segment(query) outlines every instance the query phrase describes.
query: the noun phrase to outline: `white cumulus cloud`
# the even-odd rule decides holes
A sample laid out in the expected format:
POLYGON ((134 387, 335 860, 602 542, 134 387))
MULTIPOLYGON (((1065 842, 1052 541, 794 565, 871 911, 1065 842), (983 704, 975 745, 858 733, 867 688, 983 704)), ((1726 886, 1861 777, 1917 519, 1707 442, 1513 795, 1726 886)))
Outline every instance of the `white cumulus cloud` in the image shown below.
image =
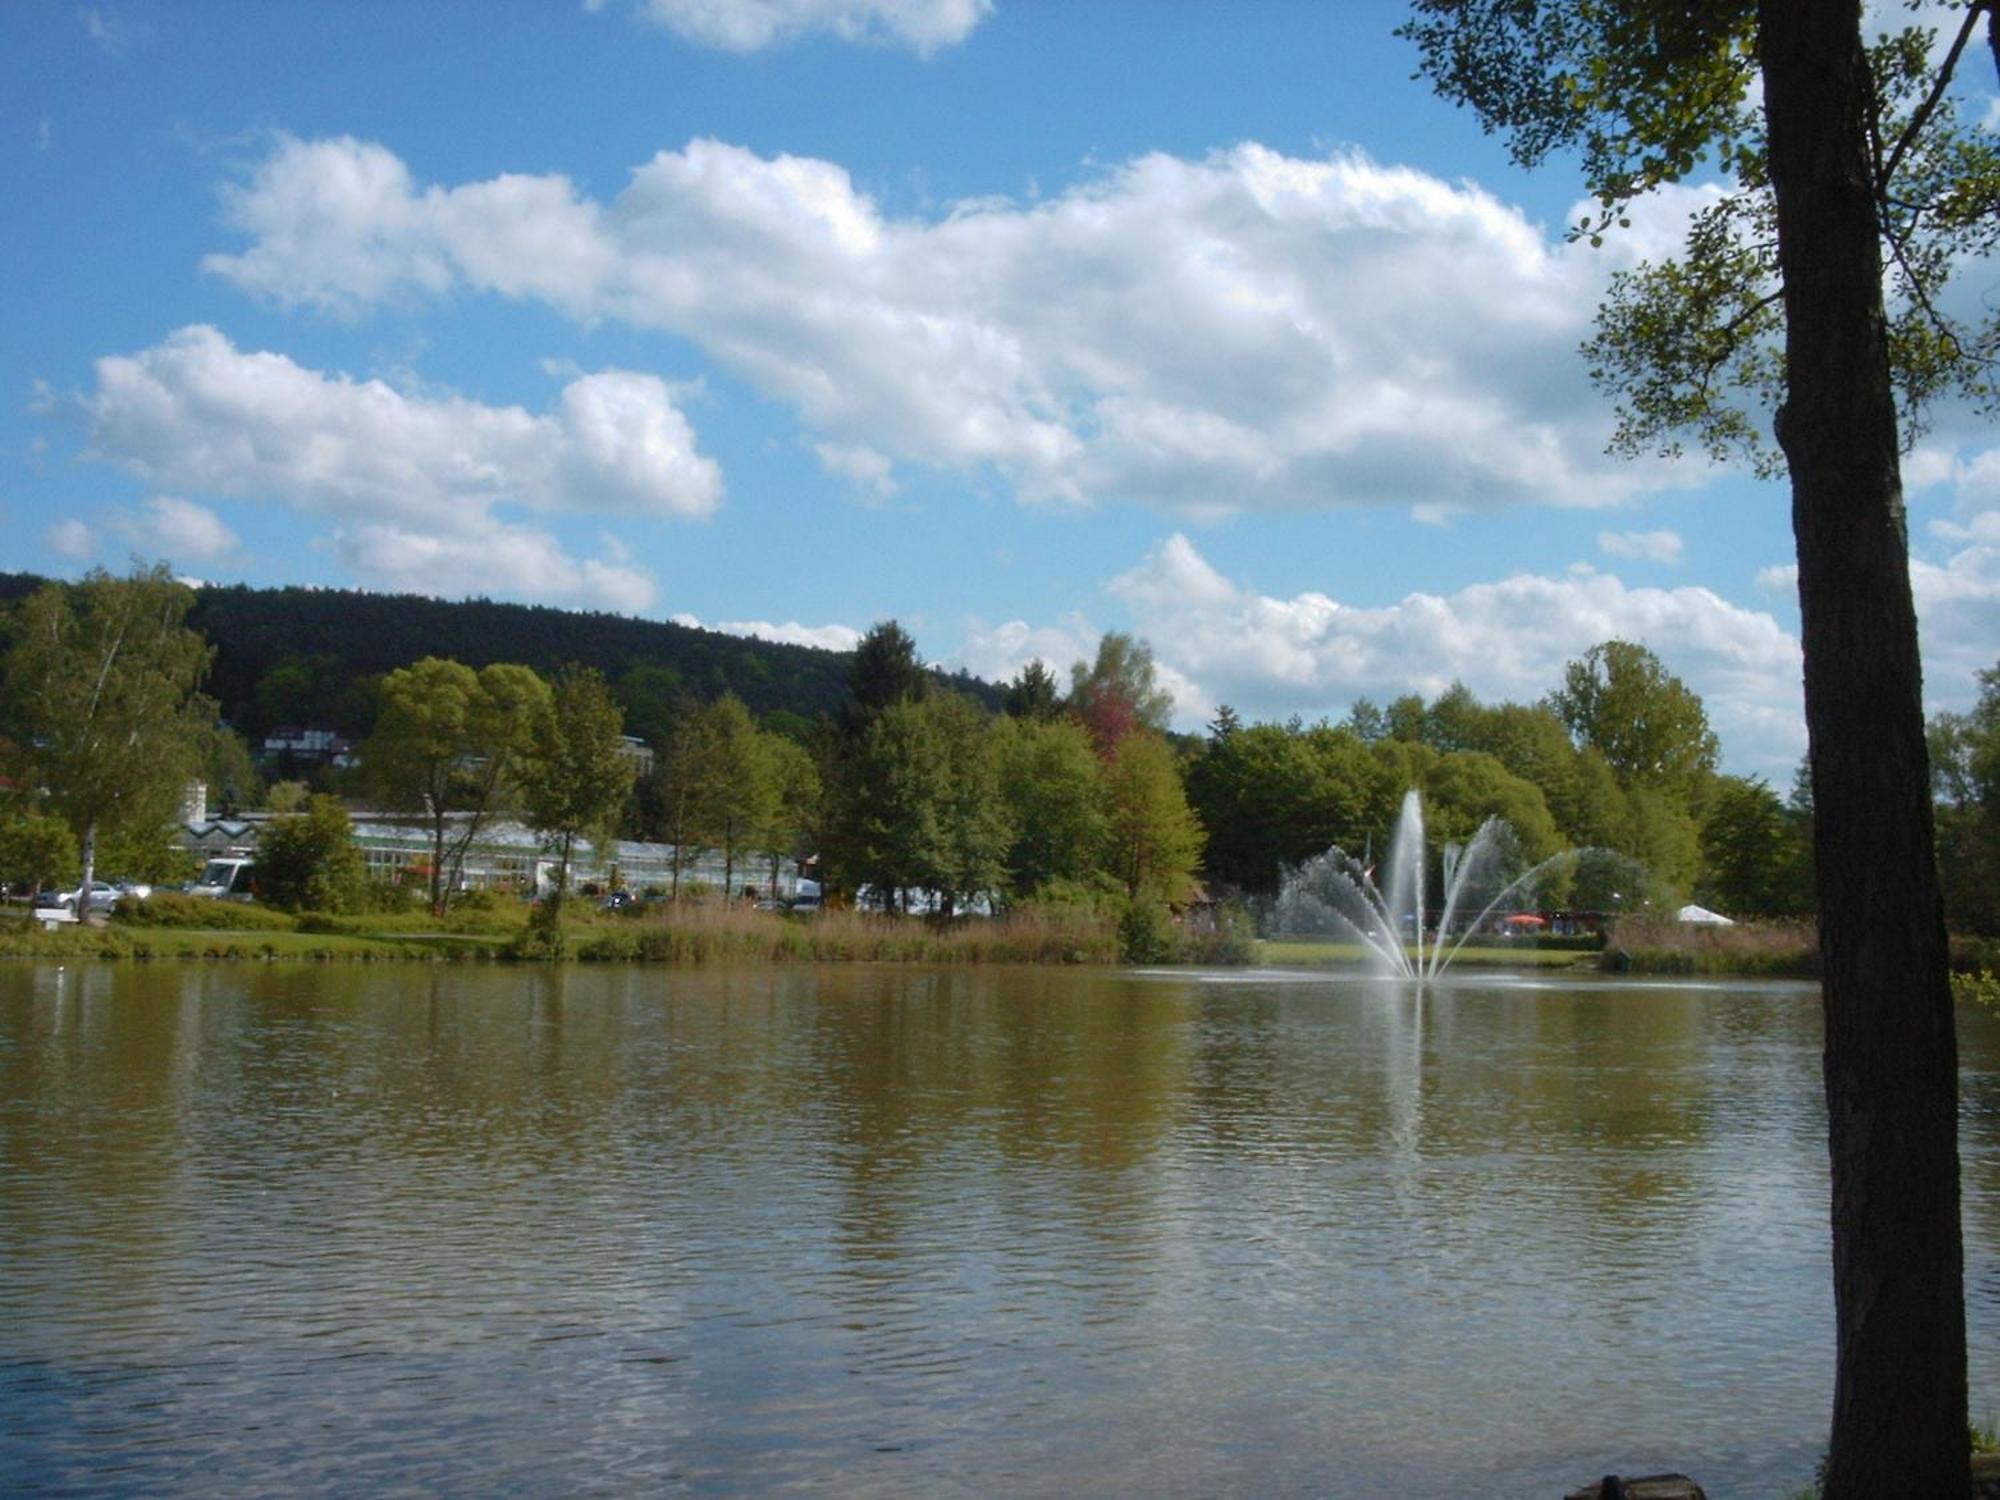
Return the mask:
POLYGON ((137 513, 119 514, 114 524, 137 547, 149 553, 160 553, 178 562, 209 560, 227 553, 237 545, 239 539, 212 509, 181 498, 161 494, 146 500, 137 513))
POLYGON ((702 629, 785 644, 801 645, 834 651, 852 651, 862 640, 862 631, 840 623, 810 626, 792 620, 781 624, 763 621, 718 621, 705 623, 692 614, 683 612, 671 616, 672 622, 696 629, 702 629))
POLYGON ((966 622, 966 635, 960 648, 953 656, 954 664, 983 679, 995 682, 1010 682, 1030 661, 1040 661, 1055 675, 1059 683, 1067 683, 1073 663, 1093 661, 1101 633, 1082 613, 1072 613, 1053 625, 1036 627, 1020 619, 989 625, 975 618, 966 622))
POLYGON ((696 451, 694 433, 665 382, 654 376, 614 370, 581 376, 564 388, 553 413, 542 415, 456 397, 411 396, 378 380, 358 381, 309 369, 276 352, 240 352, 215 328, 196 324, 137 354, 105 357, 96 361, 97 389, 83 400, 90 423, 90 456, 113 462, 152 482, 229 497, 278 499, 305 508, 462 527, 479 524, 487 506, 504 501, 541 511, 624 511, 661 516, 700 517, 714 511, 723 492, 719 467, 696 451))
POLYGON ((1154 649, 1161 667, 1187 686, 1176 690, 1177 722, 1191 730, 1218 703, 1229 702, 1250 718, 1341 715, 1357 696, 1382 701, 1410 691, 1431 698, 1460 680, 1483 700, 1537 701, 1558 684, 1565 664, 1599 641, 1615 637, 1642 642, 1701 695, 1733 765, 1785 775, 1804 748, 1798 642, 1768 614, 1733 605, 1706 588, 1639 588, 1587 567, 1560 577, 1520 575, 1442 595, 1417 592, 1387 606, 1359 607, 1318 592, 1274 597, 1222 576, 1184 535, 1175 533, 1108 586, 1154 649))
POLYGON ((1927 695, 1948 706, 1964 707, 1977 695, 1976 672, 2000 665, 2000 508, 1977 513, 1962 524, 1941 525, 1934 530, 1955 547, 1939 562, 1913 560, 1910 574, 1919 617, 1927 695))
MULTIPOLYGON (((307 368, 278 353, 241 351, 212 326, 183 328, 149 350, 97 360, 97 386, 80 400, 89 424, 88 454, 165 488, 246 501, 277 503, 335 522, 336 553, 374 581, 433 593, 492 592, 633 609, 651 601, 652 583, 615 553, 598 562, 569 557, 550 533, 503 518, 500 508, 673 519, 704 518, 721 502, 720 467, 702 453, 669 385, 654 375, 615 370, 578 375, 562 388, 550 412, 488 405, 447 393, 410 394, 377 380, 360 381, 307 368)), ((173 536, 188 555, 210 555, 227 544, 220 519, 194 502, 161 497, 125 529, 145 524, 173 536)))
MULTIPOLYGON (((828 466, 878 487, 896 463, 997 470, 1027 500, 1139 499, 1189 512, 1393 502, 1439 513, 1524 502, 1601 506, 1692 475, 1693 470, 1605 458, 1608 418, 1574 352, 1608 275, 1631 245, 1598 254, 1553 238, 1487 193, 1349 152, 1304 159, 1248 143, 1194 161, 1157 153, 1104 170, 1045 202, 971 201, 931 219, 887 215, 839 164, 699 139, 640 164, 617 197, 597 202, 561 176, 508 175, 453 186, 420 184, 390 150, 352 138, 282 139, 226 198, 226 219, 247 243, 205 259, 209 270, 271 300, 351 315, 379 303, 464 289, 538 301, 581 321, 613 319, 682 336, 800 414, 828 466)), ((1676 223, 1699 194, 1674 192, 1647 212, 1676 223)))
POLYGON ((657 590, 650 575, 615 558, 579 559, 568 555, 552 537, 534 528, 489 521, 477 534, 442 534, 371 521, 335 529, 333 548, 344 563, 375 585, 390 590, 439 596, 498 594, 627 614, 637 614, 654 604, 657 590))
POLYGON ((97 539, 91 527, 81 519, 71 518, 54 523, 48 527, 45 535, 48 546, 60 556, 77 560, 88 558, 96 551, 97 539))
POLYGON ((828 34, 844 41, 904 45, 922 56, 963 41, 993 10, 992 0, 642 0, 637 9, 649 20, 697 44, 744 54, 814 34, 828 34))

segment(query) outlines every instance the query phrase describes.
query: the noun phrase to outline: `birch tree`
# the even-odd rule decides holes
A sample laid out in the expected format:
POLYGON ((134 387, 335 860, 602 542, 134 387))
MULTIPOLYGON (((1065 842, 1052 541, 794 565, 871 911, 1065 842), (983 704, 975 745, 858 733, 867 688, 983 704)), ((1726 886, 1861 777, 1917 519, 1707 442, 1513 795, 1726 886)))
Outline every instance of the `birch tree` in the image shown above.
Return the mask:
POLYGON ((94 879, 100 843, 109 836, 163 837, 198 763, 205 737, 214 723, 215 705, 196 691, 213 657, 209 646, 184 623, 194 598, 160 563, 120 579, 98 568, 76 585, 50 584, 23 601, 17 638, 5 662, 7 705, 24 784, 46 791, 50 807, 68 824, 76 837, 84 885, 94 879))

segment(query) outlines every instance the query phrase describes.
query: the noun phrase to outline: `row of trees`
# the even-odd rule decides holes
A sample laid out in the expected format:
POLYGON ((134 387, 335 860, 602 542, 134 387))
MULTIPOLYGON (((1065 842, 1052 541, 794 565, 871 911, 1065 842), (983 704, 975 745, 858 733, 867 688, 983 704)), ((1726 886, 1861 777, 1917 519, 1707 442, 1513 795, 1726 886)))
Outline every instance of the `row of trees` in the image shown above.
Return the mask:
POLYGON ((622 713, 599 672, 590 668, 564 667, 551 683, 524 665, 497 662, 476 671, 460 662, 429 657, 389 673, 383 680, 376 726, 361 751, 363 781, 388 808, 421 818, 430 836, 429 893, 433 913, 444 915, 468 851, 495 817, 512 810, 543 836, 558 862, 551 908, 560 910, 578 840, 603 840, 616 833, 632 784, 632 763, 622 749, 622 713))
POLYGON ((1406 788, 1422 789, 1433 838, 1463 842, 1491 815, 1511 823, 1532 861, 1569 849, 1607 850, 1620 858, 1591 863, 1606 879, 1555 893, 1577 905, 1609 910, 1614 889, 1624 902, 1663 905, 1689 897, 1733 914, 1775 916, 1807 912, 1812 900, 1810 791, 1803 781, 1785 801, 1761 780, 1722 775, 1716 770, 1717 744, 1700 699, 1641 645, 1615 640, 1599 644, 1566 668, 1562 685, 1538 704, 1482 704, 1460 684, 1428 703, 1413 694, 1383 705, 1361 700, 1342 724, 1245 726, 1225 707, 1188 771, 1191 798, 1210 833, 1209 875, 1258 899, 1275 894, 1284 870, 1336 843, 1357 852, 1383 840, 1406 788))
POLYGON ((818 873, 829 890, 907 910, 918 895, 947 915, 970 904, 1105 892, 1162 904, 1183 898, 1194 885, 1203 839, 1183 792, 1175 751, 1161 735, 1167 702, 1153 686, 1150 654, 1124 636, 1107 637, 1097 665, 1080 667, 1068 705, 1039 663, 1024 675, 1032 696, 998 716, 924 667, 908 634, 889 621, 869 632, 856 651, 844 707, 799 737, 759 727, 732 695, 705 706, 682 704, 658 749, 657 769, 639 799, 646 831, 675 845, 681 863, 704 850, 721 853, 727 879, 750 857, 776 865, 786 855, 818 855, 818 873), (1144 711, 1089 711, 1118 697, 1134 686, 1144 711))
MULTIPOLYGON (((361 745, 362 768, 341 788, 413 817, 430 830, 429 899, 442 912, 468 849, 497 816, 512 815, 545 833, 564 890, 577 841, 630 833, 675 845, 674 895, 697 855, 719 853, 730 889, 816 853, 827 884, 901 906, 921 891, 945 909, 1094 889, 1178 901, 1199 877, 1255 902, 1275 895, 1284 870, 1336 843, 1360 851, 1385 838, 1405 788, 1422 788, 1436 840, 1463 840, 1489 815, 1507 819, 1531 859, 1576 847, 1620 855, 1600 882, 1628 903, 1689 897, 1738 916, 1806 913, 1814 901, 1812 780, 1802 771, 1785 798, 1760 780, 1723 775, 1701 701, 1641 645, 1609 640, 1568 665, 1561 684, 1538 704, 1483 704, 1461 685, 1435 698, 1356 703, 1344 723, 1245 725, 1225 706, 1203 742, 1174 741, 1165 728, 1170 706, 1145 643, 1111 633, 1066 688, 1038 661, 1006 687, 998 716, 927 669, 893 621, 871 630, 852 660, 843 707, 814 724, 786 711, 758 720, 733 693, 708 702, 656 682, 646 718, 658 768, 635 789, 620 740, 626 721, 621 686, 584 667, 543 675, 504 661, 479 668, 432 656, 385 674, 372 687, 375 730, 361 745)), ((161 879, 177 873, 165 829, 192 774, 255 779, 244 748, 197 689, 210 653, 187 622, 190 592, 154 568, 38 590, 12 616, 5 703, 9 770, 19 785, 46 788, 48 799, 16 804, 0 831, 0 858, 9 877, 46 882, 82 870, 161 879)), ((1969 932, 2000 927, 2000 667, 1994 668, 1975 710, 1930 725, 1946 895, 1954 923, 1969 932)), ((1600 904, 1606 893, 1581 887, 1562 893, 1577 904, 1600 904)), ((311 812, 298 788, 280 810, 311 812)))

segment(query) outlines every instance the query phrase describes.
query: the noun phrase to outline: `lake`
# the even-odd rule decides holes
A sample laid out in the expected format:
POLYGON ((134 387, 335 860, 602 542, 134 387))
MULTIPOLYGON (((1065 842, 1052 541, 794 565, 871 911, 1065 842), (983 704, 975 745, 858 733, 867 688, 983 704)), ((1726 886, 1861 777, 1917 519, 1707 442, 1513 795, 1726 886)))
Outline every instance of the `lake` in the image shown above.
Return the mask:
MULTIPOLYGON (((1808 1481, 1826 1429, 1832 1358, 1817 994, 1807 986, 1472 977, 1424 993, 1324 974, 845 968, 727 970, 0 965, 0 1489, 100 1493, 742 1494, 1552 1496, 1605 1472, 1683 1468, 1719 1499, 1782 1494, 1808 1481)), ((2000 1411, 2000 1022, 1962 1017, 1967 1266, 1974 1415, 2000 1411)))

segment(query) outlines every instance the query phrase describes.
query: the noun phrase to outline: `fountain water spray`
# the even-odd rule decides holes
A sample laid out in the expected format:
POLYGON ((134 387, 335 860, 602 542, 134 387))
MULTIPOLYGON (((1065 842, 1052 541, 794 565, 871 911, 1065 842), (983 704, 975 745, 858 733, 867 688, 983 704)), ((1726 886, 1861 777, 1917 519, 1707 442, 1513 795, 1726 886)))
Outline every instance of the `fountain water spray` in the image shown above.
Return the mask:
POLYGON ((1518 860, 1518 841, 1510 825, 1498 817, 1488 818, 1466 844, 1447 844, 1442 851, 1441 905, 1435 935, 1427 938, 1426 844, 1421 798, 1414 788, 1404 797, 1379 882, 1373 870, 1338 846, 1306 862, 1286 878, 1279 901, 1276 925, 1284 931, 1324 930, 1328 925, 1359 940, 1370 952, 1379 971, 1390 977, 1421 981, 1438 977, 1467 939, 1497 908, 1530 890, 1544 871, 1575 856, 1563 853, 1503 879, 1518 860), (1461 924, 1455 941, 1450 938, 1456 923, 1461 924))

